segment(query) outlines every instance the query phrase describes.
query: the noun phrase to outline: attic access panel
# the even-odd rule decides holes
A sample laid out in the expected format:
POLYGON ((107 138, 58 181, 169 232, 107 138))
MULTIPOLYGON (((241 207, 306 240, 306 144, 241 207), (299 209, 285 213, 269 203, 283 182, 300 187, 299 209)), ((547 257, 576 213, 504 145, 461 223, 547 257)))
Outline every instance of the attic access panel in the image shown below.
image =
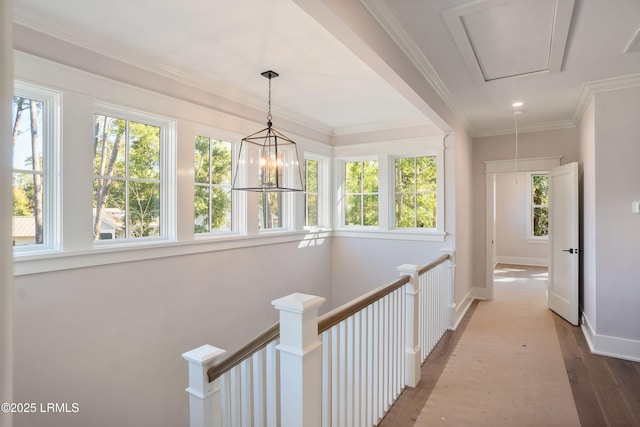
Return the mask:
POLYGON ((561 68, 574 4, 574 0, 483 0, 469 3, 443 11, 443 17, 462 56, 470 72, 475 79, 486 82, 521 75, 533 74, 543 72, 559 72, 561 68))

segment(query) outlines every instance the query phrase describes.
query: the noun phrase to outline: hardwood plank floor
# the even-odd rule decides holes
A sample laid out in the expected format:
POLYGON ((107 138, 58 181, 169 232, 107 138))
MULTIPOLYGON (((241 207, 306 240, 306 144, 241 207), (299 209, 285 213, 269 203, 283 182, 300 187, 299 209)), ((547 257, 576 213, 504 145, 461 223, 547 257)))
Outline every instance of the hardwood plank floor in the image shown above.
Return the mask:
MULTIPOLYGON (((591 354, 581 329, 570 324, 560 317, 554 314, 554 320, 566 369, 582 427, 640 427, 640 363, 591 354)), ((406 427, 413 426, 437 382, 477 305, 477 300, 472 305, 455 331, 448 330, 421 367, 422 378, 416 389, 406 388, 378 425, 382 427, 406 427)), ((541 271, 540 267, 526 268, 527 272, 514 273, 519 277, 526 273, 539 275, 541 271)))
POLYGON ((582 426, 592 426, 629 427, 640 426, 640 363, 592 354, 580 327, 573 326, 557 315, 553 316, 574 398, 582 426))
POLYGON ((478 301, 474 301, 463 318, 455 331, 447 331, 432 351, 423 364, 421 368, 421 380, 415 388, 405 388, 405 389, 378 425, 380 427, 394 427, 413 426, 435 386, 450 356, 453 352, 471 317, 476 308, 478 301))

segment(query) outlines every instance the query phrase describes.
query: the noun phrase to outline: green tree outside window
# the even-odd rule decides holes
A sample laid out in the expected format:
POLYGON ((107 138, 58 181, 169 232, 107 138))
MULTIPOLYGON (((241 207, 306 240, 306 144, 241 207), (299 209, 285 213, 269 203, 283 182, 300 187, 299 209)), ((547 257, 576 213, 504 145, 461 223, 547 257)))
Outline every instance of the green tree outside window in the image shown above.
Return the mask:
POLYGON ((194 163, 195 181, 195 193, 194 204, 195 214, 194 233, 208 233, 218 231, 230 231, 232 227, 232 196, 231 187, 232 165, 231 159, 232 155, 232 143, 200 136, 196 136, 195 141, 194 163))
POLYGON ((411 157, 395 159, 395 226, 399 228, 436 228, 437 212, 437 179, 435 157, 428 156, 411 157))
POLYGON ((532 177, 532 233, 534 237, 544 237, 548 236, 548 231, 549 227, 548 218, 549 211, 548 204, 548 175, 544 174, 534 174, 532 177))
POLYGON ((152 125, 96 114, 94 122, 94 158, 93 162, 94 180, 94 192, 93 203, 94 213, 93 232, 95 240, 114 239, 127 239, 160 236, 160 193, 160 128, 152 125))
POLYGON ((304 174, 305 178, 305 225, 310 227, 319 225, 319 221, 318 217, 319 213, 319 198, 318 175, 318 160, 305 159, 305 166, 304 174))
POLYGON ((370 161, 345 162, 345 225, 352 226, 378 226, 378 163, 375 159, 370 161))
POLYGON ((13 172, 12 176, 13 190, 13 220, 14 228, 13 242, 14 246, 33 245, 40 245, 44 243, 45 229, 44 219, 45 215, 44 191, 45 179, 43 140, 43 114, 45 105, 43 101, 17 96, 12 100, 13 126, 12 134, 13 154, 13 172))

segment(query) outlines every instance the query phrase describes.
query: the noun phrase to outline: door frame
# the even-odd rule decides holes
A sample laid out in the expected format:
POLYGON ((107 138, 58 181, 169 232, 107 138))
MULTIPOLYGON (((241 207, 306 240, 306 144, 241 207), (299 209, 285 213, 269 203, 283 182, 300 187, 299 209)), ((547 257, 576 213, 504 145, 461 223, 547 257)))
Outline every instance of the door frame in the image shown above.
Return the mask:
POLYGON ((485 217, 486 226, 485 243, 485 290, 484 299, 490 300, 494 300, 494 290, 493 273, 495 266, 495 240, 494 236, 495 230, 494 222, 495 214, 495 203, 496 199, 495 188, 496 173, 535 172, 547 171, 561 165, 562 156, 556 157, 532 158, 502 160, 484 161, 485 167, 485 208, 486 212, 485 217))

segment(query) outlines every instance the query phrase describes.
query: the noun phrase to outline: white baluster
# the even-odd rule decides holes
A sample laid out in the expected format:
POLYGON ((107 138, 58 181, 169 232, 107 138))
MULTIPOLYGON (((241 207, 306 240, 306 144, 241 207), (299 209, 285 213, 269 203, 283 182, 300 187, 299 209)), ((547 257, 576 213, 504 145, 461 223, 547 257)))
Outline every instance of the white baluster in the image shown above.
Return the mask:
POLYGON ((280 312, 280 343, 277 348, 280 352, 281 376, 281 427, 321 427, 321 381, 322 355, 321 350, 322 344, 318 337, 317 329, 318 307, 325 302, 325 298, 296 293, 271 302, 280 312))
POLYGON ((276 341, 273 341, 266 346, 266 391, 267 419, 267 427, 278 427, 281 425, 279 407, 280 403, 280 391, 278 386, 279 378, 279 368, 276 347, 276 341))
POLYGON ((183 353, 182 357, 189 362, 189 387, 185 390, 189 393, 190 409, 190 427, 221 427, 221 419, 220 382, 218 379, 210 383, 207 372, 210 367, 226 353, 226 351, 210 345, 204 345, 193 350, 183 353))

